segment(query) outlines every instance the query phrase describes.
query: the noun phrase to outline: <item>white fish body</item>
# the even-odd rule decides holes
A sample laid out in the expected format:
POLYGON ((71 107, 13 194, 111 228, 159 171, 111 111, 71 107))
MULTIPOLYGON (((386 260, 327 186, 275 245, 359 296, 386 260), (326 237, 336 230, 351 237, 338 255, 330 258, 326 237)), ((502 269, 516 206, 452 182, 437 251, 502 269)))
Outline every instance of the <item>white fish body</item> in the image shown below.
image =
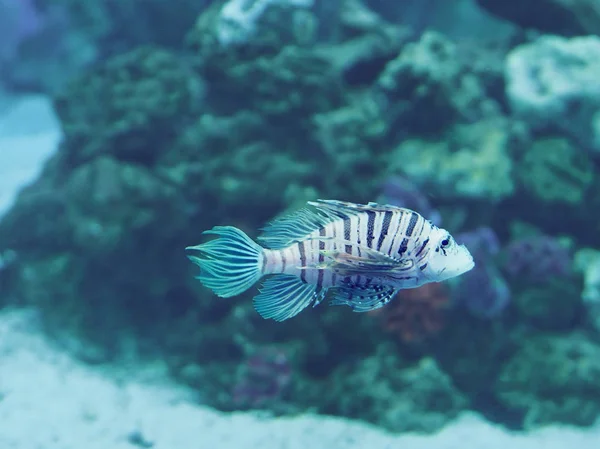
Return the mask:
POLYGON ((474 267, 473 257, 464 246, 458 245, 447 231, 437 227, 417 213, 408 209, 372 203, 365 205, 329 200, 321 200, 307 203, 315 209, 308 208, 277 220, 267 227, 259 239, 267 248, 259 246, 238 229, 233 227, 217 227, 207 233, 218 234, 220 238, 188 249, 199 250, 203 257, 189 256, 201 268, 200 281, 219 296, 228 297, 242 293, 264 276, 268 276, 254 300, 255 307, 262 317, 281 321, 292 317, 309 305, 317 305, 326 297, 331 297, 330 304, 346 304, 356 311, 367 311, 381 307, 390 301, 400 289, 414 288, 429 282, 438 282, 463 274, 474 267))

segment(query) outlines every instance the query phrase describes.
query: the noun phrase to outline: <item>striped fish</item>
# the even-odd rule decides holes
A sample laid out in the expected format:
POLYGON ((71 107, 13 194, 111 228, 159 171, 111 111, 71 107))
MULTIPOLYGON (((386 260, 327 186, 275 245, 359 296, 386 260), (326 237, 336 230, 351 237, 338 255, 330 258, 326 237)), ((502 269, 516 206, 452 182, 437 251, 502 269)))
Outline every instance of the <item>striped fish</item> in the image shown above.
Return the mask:
POLYGON ((263 246, 259 245, 237 228, 229 226, 219 226, 203 233, 217 235, 218 238, 186 249, 199 252, 199 256, 187 256, 201 268, 198 279, 220 297, 232 297, 247 290, 263 277, 267 276, 253 301, 256 309, 262 317, 282 321, 294 316, 311 304, 315 306, 327 298, 332 305, 346 305, 359 312, 376 309, 388 303, 400 289, 414 288, 430 282, 438 282, 463 274, 474 267, 473 259, 466 247, 457 244, 447 231, 436 226, 416 212, 408 209, 372 203, 366 205, 330 200, 308 202, 309 207, 272 222, 258 239, 263 246))

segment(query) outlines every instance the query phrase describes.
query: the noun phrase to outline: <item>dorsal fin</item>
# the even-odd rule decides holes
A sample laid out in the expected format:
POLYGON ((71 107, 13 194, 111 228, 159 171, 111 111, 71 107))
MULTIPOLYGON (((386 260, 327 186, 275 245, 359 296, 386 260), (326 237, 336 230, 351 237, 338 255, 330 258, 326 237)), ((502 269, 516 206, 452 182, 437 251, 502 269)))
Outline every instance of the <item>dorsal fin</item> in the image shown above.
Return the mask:
POLYGON ((319 200, 308 202, 308 204, 323 210, 335 211, 349 213, 359 213, 368 211, 377 212, 406 212, 410 213, 415 211, 410 209, 399 207, 393 205, 370 202, 367 204, 360 204, 335 200, 325 200, 319 199, 319 200))
POLYGON ((310 234, 314 231, 336 220, 345 218, 352 212, 346 211, 345 213, 329 209, 317 208, 304 208, 294 212, 277 218, 262 229, 263 234, 257 238, 262 244, 271 249, 282 249, 296 242, 304 240, 310 234))

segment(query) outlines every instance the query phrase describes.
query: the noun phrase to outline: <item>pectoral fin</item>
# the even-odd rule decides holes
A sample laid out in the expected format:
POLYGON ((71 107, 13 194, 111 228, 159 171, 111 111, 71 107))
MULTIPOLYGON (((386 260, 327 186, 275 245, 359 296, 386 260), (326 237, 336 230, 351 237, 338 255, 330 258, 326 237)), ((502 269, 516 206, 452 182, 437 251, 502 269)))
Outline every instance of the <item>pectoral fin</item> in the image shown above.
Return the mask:
POLYGON ((360 256, 351 254, 341 251, 320 251, 325 257, 325 261, 319 265, 319 268, 331 269, 337 274, 344 276, 362 275, 370 277, 374 277, 388 274, 409 272, 414 269, 416 263, 411 259, 396 259, 388 255, 364 246, 345 241, 341 241, 338 246, 342 247, 349 246, 358 247, 360 256))

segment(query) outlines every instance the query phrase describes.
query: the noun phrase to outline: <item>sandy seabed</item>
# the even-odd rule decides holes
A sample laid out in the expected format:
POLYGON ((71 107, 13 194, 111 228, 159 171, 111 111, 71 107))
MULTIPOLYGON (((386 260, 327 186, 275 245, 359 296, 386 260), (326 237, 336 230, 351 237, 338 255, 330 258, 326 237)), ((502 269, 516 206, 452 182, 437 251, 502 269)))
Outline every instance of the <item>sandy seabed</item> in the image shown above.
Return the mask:
POLYGON ((580 429, 565 427, 551 427, 531 433, 510 432, 492 425, 473 414, 465 414, 438 433, 430 435, 393 435, 369 425, 339 418, 310 415, 281 418, 263 417, 250 413, 221 413, 199 404, 193 392, 172 384, 160 373, 148 374, 138 367, 87 366, 73 359, 64 351, 46 339, 40 329, 37 313, 32 310, 6 309, 0 313, 0 449, 133 449, 141 447, 160 449, 385 449, 569 449, 599 449, 600 428, 580 429))
MULTIPOLYGON (((149 374, 139 366, 119 367, 89 366, 75 360, 64 350, 48 341, 41 330, 37 311, 6 309, 0 312, 0 449, 133 449, 138 448, 173 449, 494 449, 600 449, 600 426, 590 429, 551 427, 531 433, 515 433, 496 427, 473 414, 465 414, 440 432, 432 435, 393 435, 369 425, 339 418, 310 415, 285 418, 262 417, 251 413, 224 414, 200 405, 193 392, 168 382, 164 374, 151 369, 149 374)), ((32 96, 5 102, 0 109, 0 217, 11 205, 18 190, 37 176, 44 161, 55 151, 60 140, 60 129, 49 102, 45 98, 32 96)))

